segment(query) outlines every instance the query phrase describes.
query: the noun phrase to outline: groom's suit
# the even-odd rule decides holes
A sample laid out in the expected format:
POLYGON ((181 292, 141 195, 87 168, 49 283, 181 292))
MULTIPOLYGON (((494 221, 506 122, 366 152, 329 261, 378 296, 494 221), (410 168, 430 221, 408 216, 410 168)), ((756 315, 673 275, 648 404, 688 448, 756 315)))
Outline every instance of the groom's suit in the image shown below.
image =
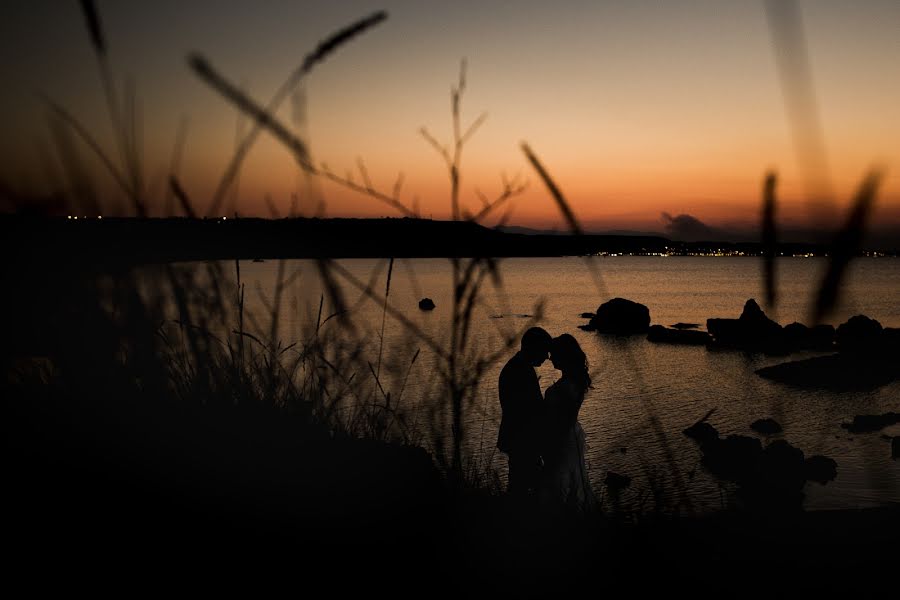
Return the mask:
POLYGON ((533 368, 519 351, 509 360, 500 373, 498 389, 502 415, 496 448, 509 456, 509 488, 511 492, 525 491, 536 486, 539 473, 540 449, 540 441, 538 431, 543 399, 537 376, 533 368))

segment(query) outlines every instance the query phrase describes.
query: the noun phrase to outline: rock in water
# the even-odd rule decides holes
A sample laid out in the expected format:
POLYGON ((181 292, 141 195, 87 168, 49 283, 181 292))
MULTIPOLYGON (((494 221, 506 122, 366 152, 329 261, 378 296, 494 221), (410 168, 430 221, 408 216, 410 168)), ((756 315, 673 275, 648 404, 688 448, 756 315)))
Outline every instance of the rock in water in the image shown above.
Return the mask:
POLYGON ((788 339, 780 325, 766 316, 755 300, 751 298, 746 301, 742 313, 738 319, 724 319, 712 318, 707 320, 707 329, 714 339, 717 345, 747 350, 764 352, 770 354, 786 354, 789 348, 788 339))
POLYGON ((704 421, 700 421, 683 430, 683 434, 701 443, 718 439, 719 433, 712 425, 704 421))
POLYGON ((647 306, 633 301, 621 298, 614 298, 599 306, 595 315, 591 320, 589 325, 593 326, 595 330, 601 333, 608 333, 624 335, 632 334, 647 333, 650 326, 650 314, 647 306))
POLYGON ((420 310, 427 311, 434 310, 435 305, 432 299, 426 297, 419 301, 418 306, 420 310))
POLYGON ((853 433, 862 433, 873 432, 895 424, 900 423, 900 413, 890 412, 879 415, 856 415, 851 423, 844 423, 840 426, 846 429, 853 433))
POLYGON ((835 479, 837 475, 837 462, 825 456, 815 455, 806 459, 805 464, 805 475, 807 480, 814 481, 824 484, 835 479))
POLYGON ((760 419, 753 422, 750 426, 751 429, 757 432, 766 435, 781 433, 783 429, 779 423, 769 417, 765 419, 760 419))
POLYGON ((810 328, 798 322, 794 322, 784 327, 785 338, 787 342, 792 349, 811 349, 825 351, 832 350, 834 345, 835 328, 831 325, 823 324, 810 328))
POLYGON ((768 445, 762 453, 757 468, 762 478, 762 483, 768 487, 787 492, 801 489, 806 480, 807 466, 803 451, 793 446, 784 440, 778 440, 768 445))
POLYGON ((607 474, 604 482, 608 488, 614 490, 623 489, 629 486, 631 482, 631 477, 610 471, 607 474))
POLYGON ((762 445, 758 439, 737 435, 730 435, 723 439, 714 439, 701 445, 702 456, 701 463, 716 477, 736 482, 742 482, 750 478, 754 474, 756 465, 763 451, 762 445))
POLYGON ((778 364, 756 370, 759 376, 779 382, 806 388, 819 388, 837 390, 872 390, 892 382, 900 376, 900 367, 888 361, 854 359, 843 354, 827 355, 778 364))
POLYGON ((869 354, 877 351, 880 347, 881 338, 883 329, 879 322, 864 315, 856 315, 838 327, 835 336, 839 352, 850 354, 869 354))

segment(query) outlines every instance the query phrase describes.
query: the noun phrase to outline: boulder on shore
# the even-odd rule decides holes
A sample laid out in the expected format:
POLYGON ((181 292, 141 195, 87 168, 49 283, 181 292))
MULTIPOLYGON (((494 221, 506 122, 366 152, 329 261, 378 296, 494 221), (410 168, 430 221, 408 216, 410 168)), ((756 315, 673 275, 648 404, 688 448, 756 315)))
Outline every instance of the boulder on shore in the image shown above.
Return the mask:
POLYGON ((609 333, 622 335, 647 333, 650 327, 650 314, 647 306, 633 301, 621 298, 613 298, 598 307, 596 313, 588 325, 600 333, 609 333))
POLYGON ((661 343, 692 345, 705 345, 711 342, 711 338, 707 332, 690 330, 684 330, 671 328, 667 328, 661 325, 652 325, 649 330, 647 340, 652 342, 661 343))
POLYGON ((420 300, 418 304, 419 309, 425 311, 435 310, 435 305, 432 299, 426 297, 420 300))

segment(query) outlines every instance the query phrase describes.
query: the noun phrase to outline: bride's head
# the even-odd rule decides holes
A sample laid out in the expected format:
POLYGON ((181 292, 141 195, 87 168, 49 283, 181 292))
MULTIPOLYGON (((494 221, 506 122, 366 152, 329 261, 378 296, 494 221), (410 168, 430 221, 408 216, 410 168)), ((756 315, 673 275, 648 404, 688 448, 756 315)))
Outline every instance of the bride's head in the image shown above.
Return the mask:
POLYGON ((554 368, 562 371, 563 376, 571 379, 584 390, 591 386, 591 379, 589 374, 587 358, 576 339, 571 334, 562 334, 552 340, 550 356, 554 368))

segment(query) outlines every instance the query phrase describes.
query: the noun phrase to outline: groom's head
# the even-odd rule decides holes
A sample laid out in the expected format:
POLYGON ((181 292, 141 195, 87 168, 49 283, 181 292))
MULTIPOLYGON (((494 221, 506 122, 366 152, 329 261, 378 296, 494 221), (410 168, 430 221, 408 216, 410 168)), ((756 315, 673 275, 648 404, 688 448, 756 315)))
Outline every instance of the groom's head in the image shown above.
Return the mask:
POLYGON ((521 353, 531 365, 536 367, 541 365, 547 359, 551 346, 552 338, 548 332, 542 328, 538 327, 533 327, 524 332, 521 342, 521 353))

